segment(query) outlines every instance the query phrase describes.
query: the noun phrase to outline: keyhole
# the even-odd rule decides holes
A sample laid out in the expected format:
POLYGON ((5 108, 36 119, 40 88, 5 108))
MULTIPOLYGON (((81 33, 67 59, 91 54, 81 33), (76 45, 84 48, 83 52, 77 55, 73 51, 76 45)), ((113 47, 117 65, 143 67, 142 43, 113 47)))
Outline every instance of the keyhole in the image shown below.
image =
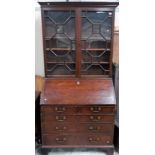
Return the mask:
POLYGON ((76 85, 80 85, 80 81, 75 82, 78 84, 76 85))

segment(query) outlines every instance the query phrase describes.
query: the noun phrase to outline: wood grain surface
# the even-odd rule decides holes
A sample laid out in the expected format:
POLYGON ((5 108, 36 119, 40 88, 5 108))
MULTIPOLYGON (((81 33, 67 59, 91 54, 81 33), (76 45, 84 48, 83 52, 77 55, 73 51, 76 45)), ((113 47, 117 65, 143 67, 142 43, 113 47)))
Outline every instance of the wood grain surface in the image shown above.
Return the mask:
POLYGON ((114 91, 113 84, 111 79, 99 80, 94 80, 86 79, 88 80, 76 79, 56 80, 47 79, 45 82, 44 91, 41 98, 41 104, 54 104, 58 105, 60 104, 75 105, 79 104, 78 105, 82 104, 83 105, 100 105, 104 104, 105 105, 116 104, 115 100, 115 96, 114 91))

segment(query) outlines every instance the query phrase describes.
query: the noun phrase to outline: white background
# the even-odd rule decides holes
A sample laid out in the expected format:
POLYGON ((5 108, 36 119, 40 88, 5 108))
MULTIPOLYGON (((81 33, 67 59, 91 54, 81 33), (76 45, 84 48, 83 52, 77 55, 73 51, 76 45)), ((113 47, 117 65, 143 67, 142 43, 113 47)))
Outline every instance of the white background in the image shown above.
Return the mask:
MULTIPOLYGON (((153 0, 142 1, 140 0, 121 0, 119 10, 120 43, 120 155, 153 155, 155 151, 154 149, 155 129, 155 68, 154 70, 155 62, 155 39, 154 6, 153 0)), ((35 154, 35 96, 34 92, 35 78, 35 2, 31 0, 16 0, 12 1, 1 1, 0 17, 1 21, 0 28, 0 50, 1 54, 0 59, 0 98, 0 155, 6 155, 10 154, 17 155, 31 155, 35 154)))

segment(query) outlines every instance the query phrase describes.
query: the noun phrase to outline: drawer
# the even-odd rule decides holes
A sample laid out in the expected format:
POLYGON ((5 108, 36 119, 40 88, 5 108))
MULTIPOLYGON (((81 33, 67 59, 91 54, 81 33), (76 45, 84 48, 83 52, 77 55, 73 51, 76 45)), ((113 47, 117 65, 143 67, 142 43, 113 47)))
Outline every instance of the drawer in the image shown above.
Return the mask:
POLYGON ((81 137, 81 141, 82 140, 84 144, 93 145, 111 145, 113 143, 113 139, 111 135, 106 135, 96 134, 92 134, 94 135, 89 135, 81 137))
POLYGON ((63 135, 49 134, 42 134, 42 145, 67 145, 71 144, 72 146, 72 143, 76 143, 75 140, 76 137, 74 136, 67 135, 63 135))
POLYGON ((62 134, 64 135, 60 134, 56 135, 57 134, 43 134, 42 137, 42 145, 60 145, 58 146, 63 145, 82 145, 80 146, 87 145, 111 145, 113 140, 112 136, 111 135, 95 134, 89 134, 91 135, 87 134, 88 135, 80 134, 73 134, 75 135, 67 134, 62 134))
POLYGON ((101 124, 99 123, 79 123, 81 124, 73 123, 60 123, 62 124, 58 123, 47 122, 43 123, 42 122, 41 128, 42 126, 42 132, 43 134, 60 133, 69 133, 73 132, 73 133, 77 132, 84 133, 113 133, 113 131, 114 125, 110 123, 101 124))
POLYGON ((114 113, 115 109, 114 106, 66 106, 62 105, 56 106, 57 105, 53 105, 51 106, 41 106, 41 112, 44 112, 54 114, 68 114, 72 115, 83 114, 94 114, 92 113, 97 114, 110 113, 114 113))
POLYGON ((42 123, 46 122, 49 123, 49 121, 53 123, 60 122, 58 123, 71 122, 73 123, 78 121, 79 122, 88 122, 95 123, 93 122, 105 123, 103 122, 107 123, 112 122, 113 124, 114 120, 114 115, 83 115, 85 116, 79 115, 73 115, 75 116, 71 115, 52 115, 48 113, 42 113, 41 115, 41 119, 42 123))

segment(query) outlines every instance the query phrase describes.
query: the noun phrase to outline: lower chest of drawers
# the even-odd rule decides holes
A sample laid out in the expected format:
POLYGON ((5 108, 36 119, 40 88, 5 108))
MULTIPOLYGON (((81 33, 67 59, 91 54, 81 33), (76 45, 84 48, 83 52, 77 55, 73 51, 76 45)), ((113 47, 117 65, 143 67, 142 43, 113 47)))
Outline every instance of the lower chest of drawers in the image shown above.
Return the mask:
POLYGON ((114 111, 115 107, 113 106, 58 106, 50 105, 47 106, 43 105, 45 106, 41 106, 41 123, 42 141, 42 145, 50 145, 48 146, 62 145, 111 145, 113 140, 114 118, 114 111))

